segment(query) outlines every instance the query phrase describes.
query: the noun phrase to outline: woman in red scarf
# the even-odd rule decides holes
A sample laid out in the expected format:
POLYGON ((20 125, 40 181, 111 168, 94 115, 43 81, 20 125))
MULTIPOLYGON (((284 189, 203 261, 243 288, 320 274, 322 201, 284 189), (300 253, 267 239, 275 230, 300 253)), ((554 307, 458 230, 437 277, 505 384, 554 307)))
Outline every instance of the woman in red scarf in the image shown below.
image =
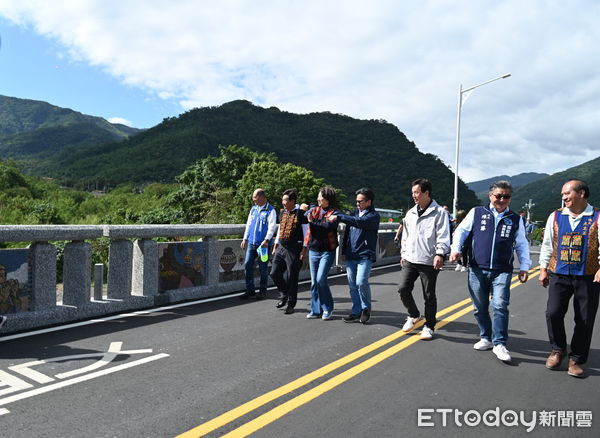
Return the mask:
POLYGON ((328 217, 339 213, 336 207, 336 191, 331 187, 321 187, 317 199, 318 206, 311 208, 306 214, 309 226, 309 230, 305 239, 305 243, 309 250, 309 257, 311 277, 311 309, 306 318, 315 319, 320 317, 324 320, 331 319, 334 306, 332 295, 327 279, 327 275, 335 259, 335 251, 338 246, 338 240, 337 233, 338 221, 329 222, 328 217))

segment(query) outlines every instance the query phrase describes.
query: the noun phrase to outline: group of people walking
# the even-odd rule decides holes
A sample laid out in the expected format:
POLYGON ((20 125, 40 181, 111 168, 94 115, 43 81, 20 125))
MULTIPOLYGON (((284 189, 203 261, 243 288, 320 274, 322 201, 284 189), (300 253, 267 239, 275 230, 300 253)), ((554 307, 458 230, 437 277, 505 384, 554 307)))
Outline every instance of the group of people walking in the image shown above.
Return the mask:
POLYGON ((280 292, 277 308, 285 308, 284 314, 294 313, 297 300, 298 278, 303 261, 308 254, 311 277, 311 293, 310 310, 306 318, 329 320, 333 317, 334 303, 327 277, 335 258, 336 251, 340 243, 338 239, 338 223, 347 224, 341 243, 341 253, 345 261, 352 305, 352 311, 343 318, 344 322, 357 322, 366 323, 371 317, 371 292, 368 280, 372 265, 376 258, 376 249, 380 218, 373 205, 375 195, 371 189, 361 188, 356 193, 356 209, 349 215, 341 213, 338 209, 335 189, 323 186, 318 192, 317 205, 297 204, 298 193, 293 189, 285 190, 282 195, 282 207, 279 219, 279 230, 272 246, 271 242, 276 226, 276 217, 271 213, 274 209, 268 202, 264 190, 257 188, 253 194, 254 205, 250 211, 241 248, 246 250, 245 264, 246 290, 241 299, 266 298, 268 260, 259 260, 260 284, 259 292, 255 294, 254 277, 254 266, 258 248, 263 247, 273 255, 270 276, 280 292))
MULTIPOLYGON (((510 293, 515 252, 519 262, 518 281, 527 282, 532 262, 524 224, 520 216, 509 208, 513 190, 509 181, 496 181, 489 189, 489 204, 471 209, 451 234, 449 213, 432 198, 432 182, 420 177, 411 183, 411 194, 415 205, 407 212, 396 237, 401 243, 401 270, 398 293, 408 314, 402 330, 408 333, 422 326, 419 338, 430 341, 435 335, 437 306, 436 289, 437 278, 446 257, 468 268, 467 287, 473 302, 475 319, 479 328, 479 339, 472 347, 479 351, 491 350, 500 361, 509 362, 512 358, 507 348, 510 293), (421 282, 424 305, 423 315, 414 300, 413 289, 418 278, 421 282)), ((371 292, 368 279, 375 259, 380 217, 374 207, 375 196, 372 190, 363 187, 356 192, 356 207, 352 214, 343 214, 337 209, 336 194, 332 187, 322 187, 319 192, 316 206, 298 205, 296 190, 290 189, 283 193, 279 230, 272 245, 277 220, 275 210, 268 202, 264 191, 258 188, 253 194, 254 205, 251 209, 241 247, 246 250, 246 291, 240 298, 265 298, 267 283, 267 258, 259 261, 261 280, 258 295, 254 288, 254 263, 259 246, 273 255, 271 276, 280 293, 277 308, 285 308, 285 314, 293 314, 297 302, 298 275, 304 258, 308 255, 311 277, 311 298, 308 319, 331 320, 334 303, 327 279, 338 245, 338 223, 346 224, 341 244, 341 253, 345 262, 352 308, 342 321, 367 323, 371 317, 371 292)), ((582 366, 588 359, 600 291, 599 211, 588 204, 589 186, 582 180, 569 180, 562 188, 563 207, 550 215, 547 221, 540 257, 540 284, 548 289, 546 317, 549 338, 552 349, 545 366, 553 370, 560 369, 564 358, 568 356, 567 374, 582 378, 585 374, 582 366), (568 355, 564 319, 573 296, 575 326, 568 355)))

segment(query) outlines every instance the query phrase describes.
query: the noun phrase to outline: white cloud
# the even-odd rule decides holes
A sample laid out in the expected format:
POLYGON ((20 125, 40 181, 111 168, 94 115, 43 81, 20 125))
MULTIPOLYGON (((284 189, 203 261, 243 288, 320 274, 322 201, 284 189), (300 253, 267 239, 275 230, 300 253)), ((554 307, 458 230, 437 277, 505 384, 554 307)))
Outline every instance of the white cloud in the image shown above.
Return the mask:
POLYGON ((160 98, 178 100, 183 109, 218 104, 240 98, 294 112, 331 111, 361 118, 386 119, 399 127, 422 151, 436 154, 448 164, 453 166, 458 83, 468 87, 510 71, 513 77, 478 88, 463 107, 460 174, 466 181, 503 173, 513 174, 525 171, 555 172, 600 155, 599 79, 600 3, 590 0, 563 2, 539 0, 480 1, 476 2, 434 1, 240 1, 202 2, 192 1, 104 0, 0 1, 0 14, 60 42, 66 56, 100 67, 127 85, 143 89, 160 98))
POLYGON ((107 121, 114 124, 120 124, 131 127, 133 126, 132 122, 124 118, 118 117, 110 117, 112 118, 108 118, 107 121))

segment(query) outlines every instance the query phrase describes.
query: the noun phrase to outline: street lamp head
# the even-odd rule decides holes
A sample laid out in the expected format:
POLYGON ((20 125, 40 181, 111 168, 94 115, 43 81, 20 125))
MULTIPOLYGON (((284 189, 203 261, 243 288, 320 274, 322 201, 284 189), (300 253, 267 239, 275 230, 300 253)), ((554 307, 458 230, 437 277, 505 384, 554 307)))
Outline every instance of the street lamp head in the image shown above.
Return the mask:
POLYGON ((501 77, 502 79, 510 77, 512 75, 509 73, 507 74, 506 74, 501 77))

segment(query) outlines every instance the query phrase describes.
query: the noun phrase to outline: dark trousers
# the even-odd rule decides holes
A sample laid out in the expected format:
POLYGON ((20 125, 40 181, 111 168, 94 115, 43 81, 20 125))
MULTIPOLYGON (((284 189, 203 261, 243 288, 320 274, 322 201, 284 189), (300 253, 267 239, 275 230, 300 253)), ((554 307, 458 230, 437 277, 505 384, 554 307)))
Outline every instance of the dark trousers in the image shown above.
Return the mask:
POLYGON ((437 278, 439 271, 435 270, 432 265, 413 264, 405 260, 400 274, 399 293, 402 301, 408 312, 409 316, 414 318, 419 316, 420 312, 417 307, 412 293, 415 281, 420 278, 422 286, 425 308, 425 314, 426 324, 429 328, 434 329, 436 324, 437 300, 435 291, 437 278))
POLYGON ((281 245, 277 249, 272 264, 272 269, 270 275, 278 289, 282 300, 286 300, 289 307, 295 307, 297 302, 298 280, 299 273, 302 263, 300 259, 300 254, 302 250, 302 246, 290 247, 285 247, 281 245))
POLYGON ((569 354, 570 358, 577 363, 583 364, 587 361, 591 343, 594 322, 599 303, 600 283, 593 283, 593 276, 573 276, 550 273, 546 317, 549 340, 553 349, 566 350, 567 345, 564 318, 567 312, 570 300, 573 295, 573 302, 575 326, 570 346, 571 350, 569 354))
POLYGON ((467 267, 468 265, 468 257, 469 249, 467 248, 463 248, 461 254, 461 265, 467 267))

